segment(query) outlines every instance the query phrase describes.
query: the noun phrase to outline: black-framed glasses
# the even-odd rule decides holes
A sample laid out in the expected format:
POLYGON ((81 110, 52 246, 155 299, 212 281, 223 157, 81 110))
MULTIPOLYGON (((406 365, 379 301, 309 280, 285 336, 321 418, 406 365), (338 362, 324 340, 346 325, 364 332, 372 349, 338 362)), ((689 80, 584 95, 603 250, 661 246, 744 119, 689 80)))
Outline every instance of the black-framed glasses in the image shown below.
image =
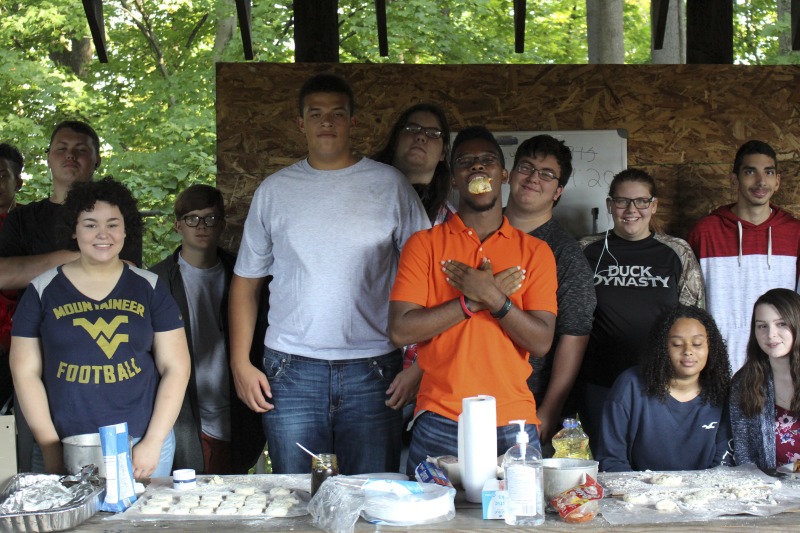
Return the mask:
POLYGON ((517 165, 515 171, 523 175, 527 176, 531 176, 537 172, 539 176, 539 179, 546 182, 549 182, 560 179, 555 175, 555 173, 549 170, 538 169, 526 163, 522 162, 517 165))
POLYGON ((403 128, 404 131, 413 135, 416 135, 423 131, 426 137, 433 139, 440 139, 443 133, 441 129, 436 128, 432 127, 424 127, 418 124, 412 123, 407 123, 403 128))
POLYGON ((634 207, 638 209, 647 209, 656 198, 652 196, 648 198, 637 198, 633 199, 622 197, 608 197, 613 203, 616 207, 622 209, 627 209, 633 202, 634 207))
POLYGON ((192 215, 187 215, 182 217, 183 222, 190 227, 197 227, 201 221, 208 227, 212 227, 217 226, 218 222, 222 220, 222 217, 215 215, 202 216, 192 215))
POLYGON ((494 165, 499 162, 499 157, 493 154, 484 154, 486 155, 476 156, 468 155, 460 157, 454 160, 454 167, 462 169, 471 168, 477 161, 482 166, 486 167, 494 165))

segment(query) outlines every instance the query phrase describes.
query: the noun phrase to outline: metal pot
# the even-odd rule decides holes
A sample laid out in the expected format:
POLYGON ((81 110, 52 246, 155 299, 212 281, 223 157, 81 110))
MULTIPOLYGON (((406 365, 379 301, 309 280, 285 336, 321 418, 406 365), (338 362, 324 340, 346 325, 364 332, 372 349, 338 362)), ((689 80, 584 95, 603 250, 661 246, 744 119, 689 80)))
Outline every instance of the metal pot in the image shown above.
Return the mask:
POLYGON ((91 433, 71 436, 62 439, 63 455, 64 465, 67 473, 73 475, 80 474, 81 468, 86 465, 91 464, 98 466, 100 477, 106 478, 106 473, 99 433, 91 433))
POLYGON ((580 484, 584 474, 588 474, 596 480, 598 471, 598 462, 593 460, 574 459, 562 458, 548 458, 542 460, 543 472, 544 495, 547 503, 555 496, 580 484))

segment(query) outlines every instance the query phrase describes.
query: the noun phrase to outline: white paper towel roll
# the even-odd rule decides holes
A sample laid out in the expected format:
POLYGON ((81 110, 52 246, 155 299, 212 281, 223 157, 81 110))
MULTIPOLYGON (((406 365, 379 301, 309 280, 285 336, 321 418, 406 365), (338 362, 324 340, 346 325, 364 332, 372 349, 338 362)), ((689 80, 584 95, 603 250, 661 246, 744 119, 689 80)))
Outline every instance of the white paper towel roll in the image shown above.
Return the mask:
POLYGON ((494 397, 486 395, 481 395, 476 397, 464 398, 462 402, 462 413, 459 417, 458 432, 458 443, 459 465, 462 484, 466 493, 466 499, 471 502, 481 502, 481 496, 483 485, 487 480, 496 478, 497 452, 496 401, 494 397))

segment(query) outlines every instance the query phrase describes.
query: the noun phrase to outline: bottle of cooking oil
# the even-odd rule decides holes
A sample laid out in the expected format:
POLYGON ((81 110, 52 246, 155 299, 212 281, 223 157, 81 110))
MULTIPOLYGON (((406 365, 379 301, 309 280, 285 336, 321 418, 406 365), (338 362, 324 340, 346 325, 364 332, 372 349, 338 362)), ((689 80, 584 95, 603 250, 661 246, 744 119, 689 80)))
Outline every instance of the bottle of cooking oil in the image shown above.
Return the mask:
POLYGON ((553 458, 593 459, 589 444, 589 438, 583 430, 578 420, 570 418, 563 420, 563 428, 553 437, 552 442, 555 452, 553 458))

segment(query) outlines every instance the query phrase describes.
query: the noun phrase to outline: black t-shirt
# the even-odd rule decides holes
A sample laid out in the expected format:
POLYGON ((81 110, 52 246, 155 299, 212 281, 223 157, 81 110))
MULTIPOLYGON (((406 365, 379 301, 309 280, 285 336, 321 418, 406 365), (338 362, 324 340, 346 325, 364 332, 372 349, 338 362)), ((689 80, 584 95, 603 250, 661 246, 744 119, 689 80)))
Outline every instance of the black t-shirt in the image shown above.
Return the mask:
POLYGON ((607 249, 602 237, 583 248, 593 273, 597 299, 593 327, 582 370, 582 374, 587 383, 610 387, 623 371, 639 363, 651 329, 661 314, 679 303, 680 290, 679 283, 683 269, 680 257, 672 248, 656 239, 653 235, 639 241, 627 241, 609 231, 607 249))
MULTIPOLYGON (((0 231, 0 257, 14 257, 38 255, 49 253, 67 248, 68 240, 63 229, 63 206, 45 199, 18 207, 9 213, 0 231)), ((142 258, 142 244, 140 238, 136 243, 127 238, 120 255, 122 259, 133 262, 137 266, 141 266, 142 258)))

